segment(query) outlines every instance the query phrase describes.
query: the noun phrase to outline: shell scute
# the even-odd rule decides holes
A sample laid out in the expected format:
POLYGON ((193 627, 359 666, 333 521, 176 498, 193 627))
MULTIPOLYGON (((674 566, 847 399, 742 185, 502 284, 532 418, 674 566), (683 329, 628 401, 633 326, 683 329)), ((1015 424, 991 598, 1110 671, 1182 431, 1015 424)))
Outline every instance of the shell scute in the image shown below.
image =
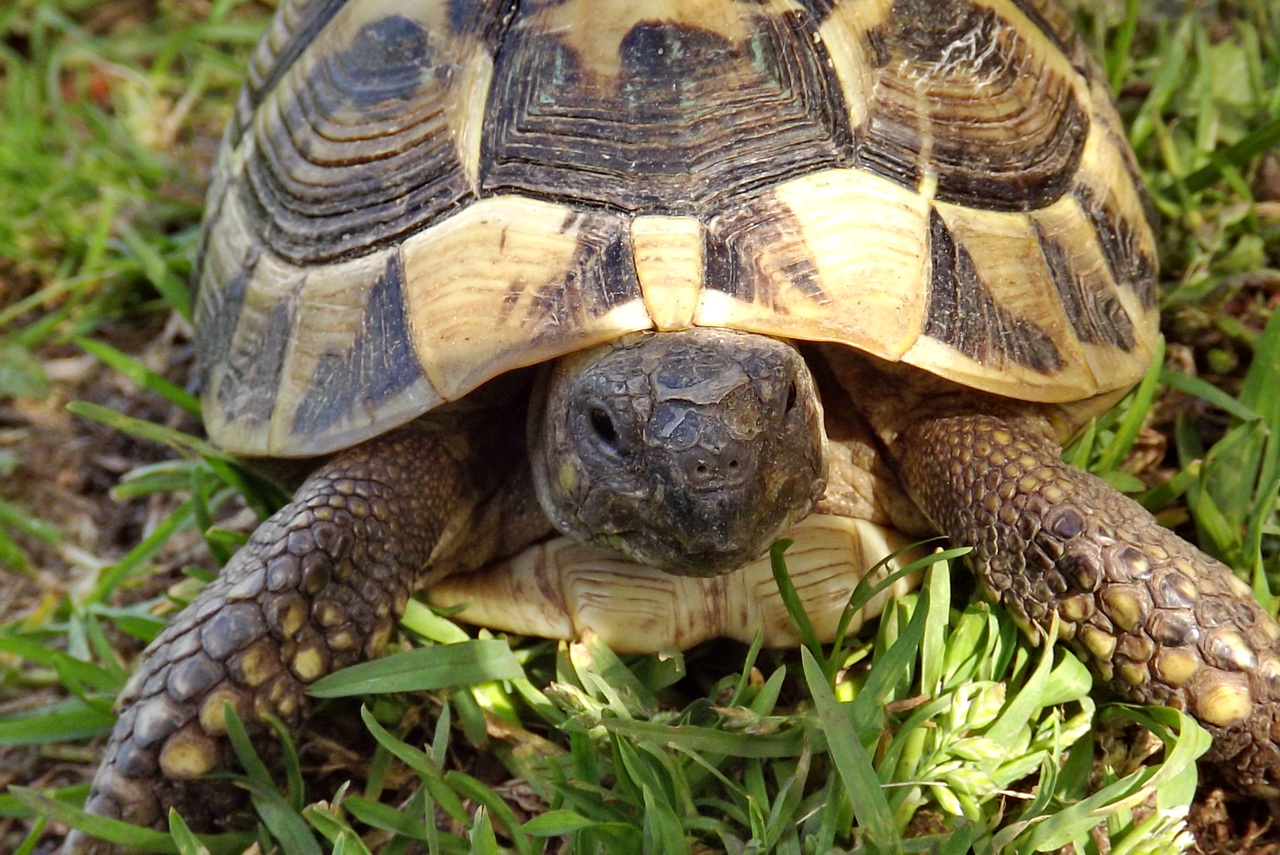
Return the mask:
MULTIPOLYGON (((446 24, 447 11, 434 4, 399 4, 378 0, 348 4, 328 21, 262 98, 244 141, 242 189, 266 242, 280 255, 299 265, 327 263, 389 246, 426 226, 476 194, 473 155, 467 144, 474 122, 475 76, 483 77, 486 54, 471 32, 457 33, 446 24)), ((504 9, 491 2, 480 10, 480 18, 496 18, 504 9)))
POLYGON ((1082 247, 1082 239, 1068 231, 1078 220, 1068 222, 1062 232, 1046 227, 1045 218, 1036 218, 1035 233, 1049 273, 1076 337, 1086 344, 1105 344, 1126 351, 1132 350, 1136 342, 1134 323, 1117 295, 1111 288, 1111 282, 1090 258, 1082 258, 1077 253, 1082 247))
POLYGON ((495 197, 479 202, 432 229, 412 237, 403 247, 406 277, 415 284, 406 297, 416 351, 432 384, 447 399, 456 399, 484 381, 513 368, 534 364, 654 325, 643 303, 635 271, 626 218, 616 214, 577 211, 564 205, 516 197, 495 197))
POLYGON ((605 2, 590 4, 579 1, 541 6, 516 22, 497 57, 485 124, 481 182, 486 193, 523 193, 545 198, 569 197, 580 203, 644 214, 707 214, 742 192, 849 160, 853 138, 841 92, 814 32, 812 16, 720 3, 671 4, 664 17, 659 3, 605 2))
POLYGON ((231 341, 224 358, 219 364, 220 372, 211 391, 218 419, 242 432, 257 434, 269 431, 277 396, 275 390, 280 389, 290 340, 299 312, 298 291, 303 279, 298 270, 270 263, 270 257, 255 267, 252 289, 246 289, 231 341))
POLYGON ((878 70, 866 124, 861 128, 856 165, 912 188, 920 188, 943 201, 995 210, 1026 211, 1051 203, 1069 188, 1089 129, 1089 118, 1076 73, 1039 30, 1026 31, 994 9, 964 0, 897 0, 887 23, 866 33, 878 70))
POLYGON ((899 360, 918 338, 923 321, 926 295, 921 288, 902 285, 924 281, 928 255, 927 235, 928 199, 889 180, 857 169, 826 170, 789 181, 759 198, 748 199, 711 221, 712 245, 723 257, 718 270, 710 264, 695 322, 805 340, 850 342, 885 359, 899 360), (753 227, 766 214, 773 225, 753 227))
POLYGON ((429 383, 413 350, 404 294, 404 271, 400 252, 390 251, 309 275, 303 300, 327 306, 324 313, 312 313, 296 330, 288 368, 296 379, 282 388, 301 390, 297 399, 278 397, 276 423, 279 435, 272 438, 275 446, 305 448, 315 436, 342 437, 350 445, 415 417, 420 411, 443 400, 429 383), (353 280, 371 283, 362 288, 351 288, 353 280))
POLYGON ((1047 330, 1052 324, 1031 315, 1043 307, 1043 300, 1033 300, 1020 311, 1001 302, 995 294, 1016 297, 1020 291, 1008 288, 1008 282, 992 281, 995 277, 1024 275, 1031 266, 1020 258, 1027 252, 1025 234, 1019 234, 1022 218, 998 218, 1000 222, 973 223, 965 210, 947 206, 957 222, 949 224, 936 206, 930 216, 930 263, 929 306, 922 335, 947 343, 979 364, 1000 366, 1004 371, 1020 365, 1042 375, 1061 371, 1066 361, 1057 343, 1047 330), (975 261, 975 254, 986 253, 982 265, 975 261), (955 229, 961 229, 962 238, 958 238, 955 229))

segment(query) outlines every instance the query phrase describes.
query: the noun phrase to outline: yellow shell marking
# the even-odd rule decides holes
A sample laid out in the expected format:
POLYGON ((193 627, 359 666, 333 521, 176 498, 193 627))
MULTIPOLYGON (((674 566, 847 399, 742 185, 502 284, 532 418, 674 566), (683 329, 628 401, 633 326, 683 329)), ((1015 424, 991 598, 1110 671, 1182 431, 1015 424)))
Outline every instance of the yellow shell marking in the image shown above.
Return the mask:
POLYGON ((757 272, 771 288, 773 300, 746 302, 709 288, 704 289, 694 322, 701 326, 720 326, 799 339, 857 342, 859 346, 882 358, 895 361, 916 341, 922 324, 927 294, 915 285, 927 277, 929 202, 918 194, 870 173, 842 168, 807 175, 778 186, 774 193, 800 226, 797 232, 761 228, 744 234, 742 242, 756 261, 757 272), (801 262, 815 265, 826 300, 813 302, 797 292, 791 271, 801 262), (875 216, 849 216, 856 211, 875 211, 875 216))
POLYGON ((653 325, 641 299, 634 299, 595 314, 594 295, 571 292, 567 274, 577 262, 584 234, 583 216, 562 205, 518 197, 496 197, 480 201, 446 221, 405 241, 403 252, 407 297, 414 345, 427 377, 444 398, 452 401, 496 375, 518 367, 540 363, 653 325))
POLYGON ((819 34, 827 51, 840 84, 849 113, 851 126, 859 127, 867 120, 869 109, 868 98, 874 87, 873 63, 866 53, 866 42, 860 36, 885 23, 891 12, 892 0, 862 0, 862 2, 835 4, 819 29, 819 34))
POLYGON ((636 272, 645 305, 658 331, 685 330, 693 325, 693 318, 702 285, 703 271, 704 226, 693 217, 641 216, 631 222, 631 236, 636 272))

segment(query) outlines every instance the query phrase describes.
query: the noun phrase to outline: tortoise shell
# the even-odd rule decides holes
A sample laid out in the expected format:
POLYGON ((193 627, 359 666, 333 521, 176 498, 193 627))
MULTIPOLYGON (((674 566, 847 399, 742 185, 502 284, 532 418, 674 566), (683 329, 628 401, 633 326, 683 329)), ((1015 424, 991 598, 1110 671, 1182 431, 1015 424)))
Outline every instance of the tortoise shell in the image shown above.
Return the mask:
POLYGON ((259 47, 224 143, 211 192, 196 311, 206 422, 213 439, 238 454, 300 456, 333 451, 387 431, 504 373, 638 331, 713 326, 806 341, 836 342, 991 393, 1066 406, 1130 387, 1150 361, 1157 322, 1154 247, 1145 198, 1105 81, 1061 10, 1044 0, 397 0, 290 0, 259 47))

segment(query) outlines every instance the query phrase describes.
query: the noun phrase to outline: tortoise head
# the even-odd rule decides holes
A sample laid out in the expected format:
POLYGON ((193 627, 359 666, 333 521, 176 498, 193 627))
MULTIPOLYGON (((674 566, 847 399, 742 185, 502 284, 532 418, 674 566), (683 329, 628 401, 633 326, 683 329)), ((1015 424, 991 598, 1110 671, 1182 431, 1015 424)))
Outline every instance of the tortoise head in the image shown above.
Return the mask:
POLYGON ((801 355, 791 346, 771 338, 715 328, 635 335, 561 360, 555 365, 529 417, 530 451, 539 500, 554 526, 574 538, 612 548, 637 561, 677 574, 704 576, 723 574, 762 554, 790 526, 804 517, 826 488, 826 463, 821 409, 813 379, 801 355))

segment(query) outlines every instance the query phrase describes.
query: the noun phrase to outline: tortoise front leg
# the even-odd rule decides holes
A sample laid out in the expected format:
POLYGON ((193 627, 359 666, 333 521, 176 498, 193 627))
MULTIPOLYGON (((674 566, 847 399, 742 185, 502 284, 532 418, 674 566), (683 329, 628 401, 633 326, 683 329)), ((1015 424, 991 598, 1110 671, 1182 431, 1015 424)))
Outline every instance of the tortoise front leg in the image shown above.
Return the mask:
MULTIPOLYGON (((473 566, 514 545, 502 543, 505 527, 497 524, 513 497, 491 498, 518 467, 519 448, 505 454, 499 441, 481 455, 474 446, 493 429, 440 432, 412 426, 342 453, 320 468, 301 486, 290 503, 262 524, 217 578, 152 643, 119 700, 121 711, 85 805, 88 811, 148 826, 160 825, 173 805, 196 827, 217 828, 241 798, 225 782, 200 780, 210 773, 227 769, 231 753, 225 734, 224 706, 230 704, 256 737, 265 734, 264 715, 272 714, 295 726, 307 710, 306 686, 329 672, 376 655, 385 644, 412 591, 427 575, 473 566)), ((105 853, 112 849, 77 832, 68 837, 63 853, 105 853)))
POLYGON ((1033 423, 976 414, 950 414, 921 420, 899 435, 893 447, 909 492, 935 524, 954 541, 974 548, 970 557, 988 594, 1010 611, 1033 637, 1047 630, 1055 614, 1060 619, 1059 633, 1121 698, 1137 702, 1165 704, 1189 711, 1215 738, 1208 756, 1243 790, 1275 796, 1280 790, 1280 626, 1259 607, 1249 587, 1224 566, 1157 524, 1147 511, 1100 480, 1061 463, 1058 449, 1033 423))

